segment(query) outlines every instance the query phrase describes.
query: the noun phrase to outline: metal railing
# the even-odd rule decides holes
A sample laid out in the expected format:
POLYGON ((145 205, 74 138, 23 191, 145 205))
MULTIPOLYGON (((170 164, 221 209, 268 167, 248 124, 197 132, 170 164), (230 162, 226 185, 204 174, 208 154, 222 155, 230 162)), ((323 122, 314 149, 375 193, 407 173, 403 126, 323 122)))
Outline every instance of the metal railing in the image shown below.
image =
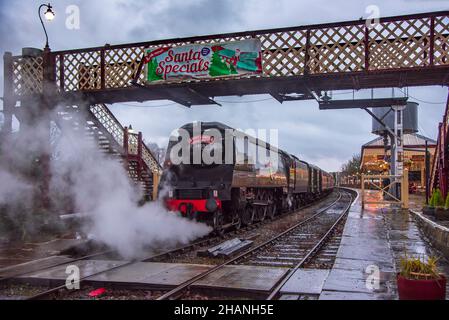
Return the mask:
POLYGON ((400 205, 404 209, 409 209, 409 187, 408 170, 404 169, 403 176, 387 175, 368 175, 362 174, 361 179, 361 190, 362 210, 366 204, 389 205, 400 205), (368 189, 373 190, 373 189, 381 192, 381 196, 380 200, 367 200, 366 189, 367 191, 366 184, 368 184, 368 189), (400 195, 397 195, 390 192, 391 188, 395 188, 399 186, 398 190, 400 190, 400 195), (388 179, 388 185, 383 183, 388 179))
POLYGON ((149 149, 143 141, 139 142, 139 138, 137 134, 133 134, 131 133, 125 134, 125 129, 107 107, 105 104, 97 104, 90 107, 90 112, 100 123, 114 139, 117 144, 126 151, 125 136, 128 136, 127 151, 127 155, 138 155, 139 143, 142 145, 142 152, 141 156, 144 163, 151 172, 160 174, 163 170, 149 149))

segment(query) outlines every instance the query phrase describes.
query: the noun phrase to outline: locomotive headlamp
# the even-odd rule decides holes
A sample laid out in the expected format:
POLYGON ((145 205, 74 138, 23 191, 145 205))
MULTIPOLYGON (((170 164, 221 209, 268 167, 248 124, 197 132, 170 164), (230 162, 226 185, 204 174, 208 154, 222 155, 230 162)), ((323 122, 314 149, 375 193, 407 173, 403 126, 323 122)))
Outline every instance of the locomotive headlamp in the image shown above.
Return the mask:
POLYGON ((173 198, 174 194, 173 190, 169 190, 168 194, 169 196, 169 198, 173 198))
POLYGON ((218 190, 213 190, 213 197, 217 198, 218 196, 218 190))

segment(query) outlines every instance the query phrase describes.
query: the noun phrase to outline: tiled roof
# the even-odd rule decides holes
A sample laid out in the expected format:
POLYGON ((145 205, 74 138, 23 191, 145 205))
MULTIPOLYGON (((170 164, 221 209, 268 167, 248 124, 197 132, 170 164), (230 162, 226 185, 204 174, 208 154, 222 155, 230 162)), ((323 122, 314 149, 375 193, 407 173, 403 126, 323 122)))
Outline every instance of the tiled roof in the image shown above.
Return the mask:
MULTIPOLYGON (((404 134, 403 140, 403 145, 408 147, 419 146, 424 146, 426 141, 427 141, 429 146, 431 146, 436 145, 436 141, 432 139, 419 134, 414 133, 412 134, 404 134)), ((384 146, 382 137, 379 137, 375 139, 365 144, 364 144, 362 148, 371 147, 382 147, 384 146)))

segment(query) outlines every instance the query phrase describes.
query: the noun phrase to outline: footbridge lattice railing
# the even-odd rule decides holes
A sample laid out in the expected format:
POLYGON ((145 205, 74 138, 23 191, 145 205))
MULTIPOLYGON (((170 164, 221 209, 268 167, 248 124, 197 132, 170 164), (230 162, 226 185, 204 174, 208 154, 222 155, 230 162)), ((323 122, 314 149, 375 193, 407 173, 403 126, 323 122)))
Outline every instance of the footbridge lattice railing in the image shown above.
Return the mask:
MULTIPOLYGON (((449 66, 449 12, 430 13, 386 18, 381 19, 377 27, 369 29, 364 20, 276 29, 254 31, 155 41, 121 45, 106 45, 100 47, 52 52, 50 61, 53 65, 54 77, 59 93, 82 91, 87 92, 112 89, 124 89, 130 87, 146 49, 167 46, 179 46, 189 44, 216 43, 255 38, 261 40, 263 56, 263 77, 289 77, 294 76, 376 72, 431 67, 449 66)), ((15 96, 23 96, 42 92, 44 62, 42 57, 14 56, 10 65, 11 71, 12 90, 15 96)), ((138 81, 143 84, 144 76, 142 72, 138 81)), ((193 82, 200 80, 182 80, 193 82)))

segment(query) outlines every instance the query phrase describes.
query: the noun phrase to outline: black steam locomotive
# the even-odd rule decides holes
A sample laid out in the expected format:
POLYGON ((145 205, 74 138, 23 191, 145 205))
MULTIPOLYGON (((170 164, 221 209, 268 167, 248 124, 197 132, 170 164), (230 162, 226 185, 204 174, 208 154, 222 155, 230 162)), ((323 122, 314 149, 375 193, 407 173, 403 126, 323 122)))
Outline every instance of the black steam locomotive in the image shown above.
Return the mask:
POLYGON ((321 169, 249 135, 217 122, 186 124, 178 130, 178 136, 171 136, 160 186, 160 195, 164 198, 167 208, 189 218, 208 222, 218 234, 226 227, 232 225, 238 228, 242 225, 248 225, 274 216, 278 213, 297 209, 306 204, 331 191, 334 185, 333 177, 321 169))

